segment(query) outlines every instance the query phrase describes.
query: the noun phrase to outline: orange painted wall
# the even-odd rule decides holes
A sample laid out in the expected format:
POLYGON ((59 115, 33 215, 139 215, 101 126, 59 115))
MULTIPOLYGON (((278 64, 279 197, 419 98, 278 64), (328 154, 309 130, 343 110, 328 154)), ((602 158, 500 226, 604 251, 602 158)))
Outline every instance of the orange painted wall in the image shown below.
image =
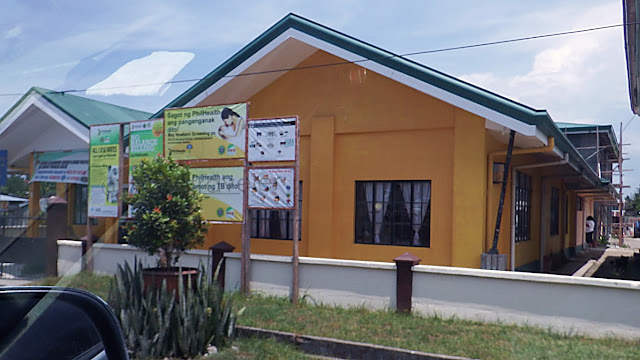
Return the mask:
MULTIPOLYGON (((355 65, 346 65, 289 72, 249 99, 238 99, 238 101, 250 101, 250 118, 299 115, 301 131, 301 178, 303 185, 302 239, 300 243, 300 256, 306 256, 389 261, 407 251, 421 258, 423 264, 479 267, 484 238, 486 162, 483 119, 384 77, 355 65), (431 246, 427 248, 354 244, 355 184, 356 180, 432 180, 431 246)), ((240 249, 240 225, 212 225, 205 248, 224 240, 240 249)), ((291 241, 251 239, 251 251, 255 253, 291 255, 291 241)), ((305 66, 340 61, 335 56, 319 51, 299 65, 305 66)), ((220 104, 214 93, 198 105, 220 104)))

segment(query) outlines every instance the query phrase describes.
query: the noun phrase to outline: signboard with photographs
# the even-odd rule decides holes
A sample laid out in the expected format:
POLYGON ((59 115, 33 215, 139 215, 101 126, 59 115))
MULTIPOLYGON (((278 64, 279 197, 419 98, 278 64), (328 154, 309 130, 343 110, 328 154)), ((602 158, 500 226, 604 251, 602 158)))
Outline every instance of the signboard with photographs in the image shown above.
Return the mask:
POLYGON ((248 168, 248 208, 279 209, 293 209, 295 206, 295 172, 294 168, 269 168, 264 167, 260 168, 248 168))
POLYGON ((89 217, 118 217, 119 178, 120 135, 120 124, 92 126, 90 130, 89 189, 89 206, 88 213, 89 217))
POLYGON ((296 154, 296 117, 290 117, 288 118, 260 119, 248 121, 248 142, 247 159, 249 162, 272 161, 294 161, 296 154))

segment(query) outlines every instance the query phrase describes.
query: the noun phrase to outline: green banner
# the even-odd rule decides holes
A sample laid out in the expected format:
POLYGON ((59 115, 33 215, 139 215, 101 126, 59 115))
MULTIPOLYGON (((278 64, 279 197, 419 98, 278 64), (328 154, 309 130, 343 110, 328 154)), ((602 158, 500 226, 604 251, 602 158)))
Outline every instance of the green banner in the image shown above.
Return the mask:
POLYGON ((243 187, 244 167, 219 167, 217 168, 190 168, 191 178, 194 188, 198 190, 205 197, 202 203, 202 212, 205 219, 210 221, 231 222, 242 222, 244 201, 243 187))
MULTIPOLYGON (((129 182, 128 186, 129 194, 136 193, 135 185, 132 178, 133 169, 141 163, 143 159, 150 159, 154 157, 163 155, 163 119, 154 119, 154 120, 130 122, 129 151, 129 182)), ((134 209, 130 205, 129 210, 129 217, 133 216, 134 209)))
POLYGON ((92 126, 90 129, 90 148, 89 171, 89 201, 88 212, 90 217, 119 217, 117 202, 119 194, 119 177, 120 131, 120 125, 115 124, 113 125, 106 125, 92 126))
POLYGON ((164 114, 165 124, 164 134, 165 150, 165 155, 175 160, 222 159, 243 158, 245 153, 247 105, 241 102, 241 104, 165 110, 164 114))

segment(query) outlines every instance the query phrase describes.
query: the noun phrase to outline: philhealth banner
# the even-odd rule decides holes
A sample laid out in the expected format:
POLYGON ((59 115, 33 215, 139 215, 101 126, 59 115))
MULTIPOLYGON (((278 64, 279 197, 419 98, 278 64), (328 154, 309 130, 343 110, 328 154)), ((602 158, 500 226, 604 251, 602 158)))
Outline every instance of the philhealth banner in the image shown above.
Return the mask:
POLYGON ((244 102, 240 104, 172 109, 165 110, 164 114, 165 124, 164 134, 165 156, 170 157, 175 160, 224 159, 243 158, 245 154, 247 106, 244 102))
POLYGON ((88 181, 89 161, 89 152, 86 150, 77 150, 73 151, 55 152, 34 153, 33 175, 29 182, 75 183, 76 184, 87 185, 88 181))
POLYGON ((90 130, 89 195, 89 209, 88 213, 90 217, 119 217, 117 202, 119 194, 119 161, 120 147, 119 143, 121 134, 119 124, 108 125, 92 126, 90 130))
POLYGON ((190 168, 191 180, 195 189, 205 196, 202 202, 202 212, 205 219, 210 221, 231 222, 243 222, 243 216, 244 199, 243 190, 244 167, 219 167, 215 168, 190 168))

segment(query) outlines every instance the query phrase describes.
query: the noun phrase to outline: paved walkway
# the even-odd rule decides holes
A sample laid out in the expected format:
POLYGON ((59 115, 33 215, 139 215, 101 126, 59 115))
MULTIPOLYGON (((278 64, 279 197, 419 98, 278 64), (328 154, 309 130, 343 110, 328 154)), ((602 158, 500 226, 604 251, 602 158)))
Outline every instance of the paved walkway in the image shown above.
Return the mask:
POLYGON ((591 260, 597 260, 600 258, 607 248, 603 246, 599 247, 593 248, 588 248, 583 251, 572 258, 570 258, 568 262, 558 268, 552 270, 551 272, 552 274, 563 275, 571 276, 583 266, 591 260))

